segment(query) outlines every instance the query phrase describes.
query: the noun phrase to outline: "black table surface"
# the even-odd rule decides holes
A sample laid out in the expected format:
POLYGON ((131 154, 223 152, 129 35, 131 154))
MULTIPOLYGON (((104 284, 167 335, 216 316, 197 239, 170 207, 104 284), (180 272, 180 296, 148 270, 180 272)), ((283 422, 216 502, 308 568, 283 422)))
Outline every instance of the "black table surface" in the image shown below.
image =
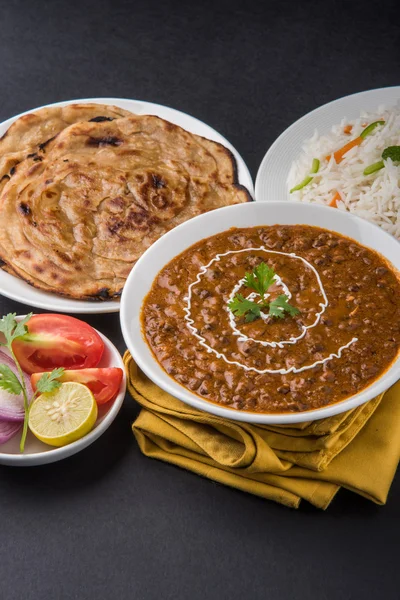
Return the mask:
MULTIPOLYGON (((167 464, 146 458, 139 452, 130 428, 138 409, 128 396, 117 419, 109 430, 87 450, 60 463, 36 468, 0 467, 0 597, 8 600, 112 598, 156 599, 346 599, 399 599, 398 552, 400 478, 395 479, 386 506, 381 507, 342 489, 326 513, 304 503, 297 511, 224 487, 167 464)), ((8 0, 0 5, 0 120, 37 106, 61 100, 90 97, 136 98, 163 104, 185 111, 213 126, 232 142, 246 160, 254 178, 264 153, 280 133, 303 114, 333 99, 363 90, 399 84, 399 12, 396 1, 249 2, 207 0, 199 2, 93 0, 77 2, 8 0)), ((125 351, 117 314, 83 317, 125 351)), ((28 307, 0 296, 1 315, 10 311, 26 314, 28 307)))

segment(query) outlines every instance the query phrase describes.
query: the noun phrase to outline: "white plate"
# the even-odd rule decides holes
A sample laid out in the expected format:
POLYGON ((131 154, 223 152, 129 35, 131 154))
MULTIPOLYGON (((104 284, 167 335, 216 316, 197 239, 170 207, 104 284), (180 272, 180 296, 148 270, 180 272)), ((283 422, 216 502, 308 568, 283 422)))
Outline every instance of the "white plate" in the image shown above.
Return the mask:
POLYGON ((387 389, 400 378, 400 356, 377 381, 359 393, 345 400, 321 409, 292 414, 260 414, 225 408, 201 398, 179 384, 168 375, 157 362, 145 340, 141 332, 140 314, 142 303, 159 271, 176 256, 203 238, 225 231, 231 227, 247 227, 277 224, 308 224, 338 232, 376 250, 386 257, 396 268, 400 269, 400 244, 391 236, 375 225, 343 211, 334 211, 325 206, 292 202, 276 202, 266 203, 255 202, 244 205, 238 205, 221 208, 194 218, 167 233, 145 252, 131 271, 122 294, 120 317, 122 332, 126 343, 134 359, 147 376, 164 390, 183 401, 199 409, 225 418, 255 423, 287 424, 325 418, 354 408, 366 402, 387 389))
MULTIPOLYGON (((254 196, 254 189, 252 179, 245 162, 233 146, 220 134, 212 128, 194 117, 169 107, 142 101, 114 98, 91 98, 72 100, 46 105, 46 107, 53 106, 64 106, 74 103, 95 103, 115 105, 137 114, 155 115, 182 127, 190 132, 220 143, 231 150, 237 161, 239 183, 246 187, 252 196, 254 196)), ((48 310, 69 313, 92 314, 119 312, 120 301, 89 302, 65 298, 39 290, 20 279, 5 272, 0 269, 0 293, 14 300, 33 306, 48 310)), ((36 111, 43 107, 38 107, 15 116, 0 124, 0 138, 14 121, 24 114, 36 111)))
POLYGON ((104 433, 115 419, 123 403, 126 390, 126 378, 124 364, 121 356, 116 348, 107 337, 98 332, 105 344, 104 352, 98 367, 120 367, 123 371, 123 377, 118 395, 113 401, 100 406, 97 422, 91 432, 79 440, 63 447, 54 448, 39 441, 32 433, 28 431, 24 454, 21 454, 19 449, 20 433, 4 444, 0 445, 0 464, 12 466, 33 466, 42 465, 59 461, 79 452, 90 445, 104 433))
POLYGON ((388 108, 395 105, 400 99, 400 86, 365 91, 347 96, 324 105, 305 115, 293 124, 281 134, 268 150, 262 161, 257 174, 255 188, 255 201, 274 201, 289 200, 290 196, 287 184, 287 177, 293 161, 297 159, 302 149, 304 142, 312 136, 316 129, 320 135, 329 133, 333 125, 340 123, 345 116, 350 120, 358 118, 363 110, 370 112, 377 110, 378 106, 383 104, 388 108))

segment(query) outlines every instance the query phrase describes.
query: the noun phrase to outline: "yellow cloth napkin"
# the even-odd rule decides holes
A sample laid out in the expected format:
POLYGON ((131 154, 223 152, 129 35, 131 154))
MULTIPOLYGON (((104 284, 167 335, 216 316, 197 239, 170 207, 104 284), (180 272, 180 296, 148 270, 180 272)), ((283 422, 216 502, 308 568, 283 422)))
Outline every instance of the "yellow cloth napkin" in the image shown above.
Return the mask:
POLYGON ((126 352, 124 358, 128 376, 128 388, 132 396, 143 408, 132 427, 140 449, 145 455, 171 463, 232 487, 297 508, 303 498, 319 508, 325 509, 342 486, 364 496, 378 504, 384 504, 400 458, 400 381, 385 393, 358 408, 327 419, 290 426, 260 426, 223 419, 190 407, 159 388, 138 369, 130 354, 126 352))

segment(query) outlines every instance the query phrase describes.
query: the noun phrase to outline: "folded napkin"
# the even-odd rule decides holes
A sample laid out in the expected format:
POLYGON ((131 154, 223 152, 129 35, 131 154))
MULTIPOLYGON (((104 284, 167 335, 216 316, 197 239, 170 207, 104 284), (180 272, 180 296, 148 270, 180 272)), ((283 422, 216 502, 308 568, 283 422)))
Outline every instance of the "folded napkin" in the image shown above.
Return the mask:
POLYGON ((123 358, 128 376, 128 388, 133 398, 143 407, 132 427, 141 451, 147 456, 169 462, 226 485, 297 508, 302 498, 322 509, 326 509, 341 486, 345 487, 379 504, 385 503, 400 457, 400 382, 381 395, 360 407, 333 417, 289 426, 259 426, 225 419, 200 411, 185 404, 159 388, 139 370, 128 351, 123 358))

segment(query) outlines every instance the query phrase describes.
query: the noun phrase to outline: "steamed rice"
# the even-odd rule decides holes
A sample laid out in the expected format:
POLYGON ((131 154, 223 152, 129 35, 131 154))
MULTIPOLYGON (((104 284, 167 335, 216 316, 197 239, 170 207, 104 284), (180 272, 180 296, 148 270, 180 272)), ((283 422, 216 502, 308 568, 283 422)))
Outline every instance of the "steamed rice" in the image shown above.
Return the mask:
POLYGON ((301 155, 292 165, 288 178, 288 186, 289 190, 301 182, 310 172, 312 160, 317 157, 320 161, 320 169, 311 182, 301 190, 289 194, 291 199, 306 202, 313 202, 328 205, 336 193, 340 194, 341 200, 336 203, 339 210, 347 210, 380 226, 400 240, 400 163, 393 163, 391 159, 385 160, 385 168, 365 177, 363 173, 365 168, 381 160, 382 151, 389 146, 400 146, 400 106, 387 110, 380 106, 375 114, 363 112, 356 121, 348 121, 345 117, 340 124, 333 127, 329 135, 319 136, 317 131, 303 146, 301 155), (369 136, 365 137, 362 143, 348 151, 338 165, 332 155, 328 162, 325 157, 333 153, 358 136, 366 126, 378 120, 385 120, 385 125, 377 126, 369 136), (350 135, 343 132, 346 125, 353 125, 350 135))

